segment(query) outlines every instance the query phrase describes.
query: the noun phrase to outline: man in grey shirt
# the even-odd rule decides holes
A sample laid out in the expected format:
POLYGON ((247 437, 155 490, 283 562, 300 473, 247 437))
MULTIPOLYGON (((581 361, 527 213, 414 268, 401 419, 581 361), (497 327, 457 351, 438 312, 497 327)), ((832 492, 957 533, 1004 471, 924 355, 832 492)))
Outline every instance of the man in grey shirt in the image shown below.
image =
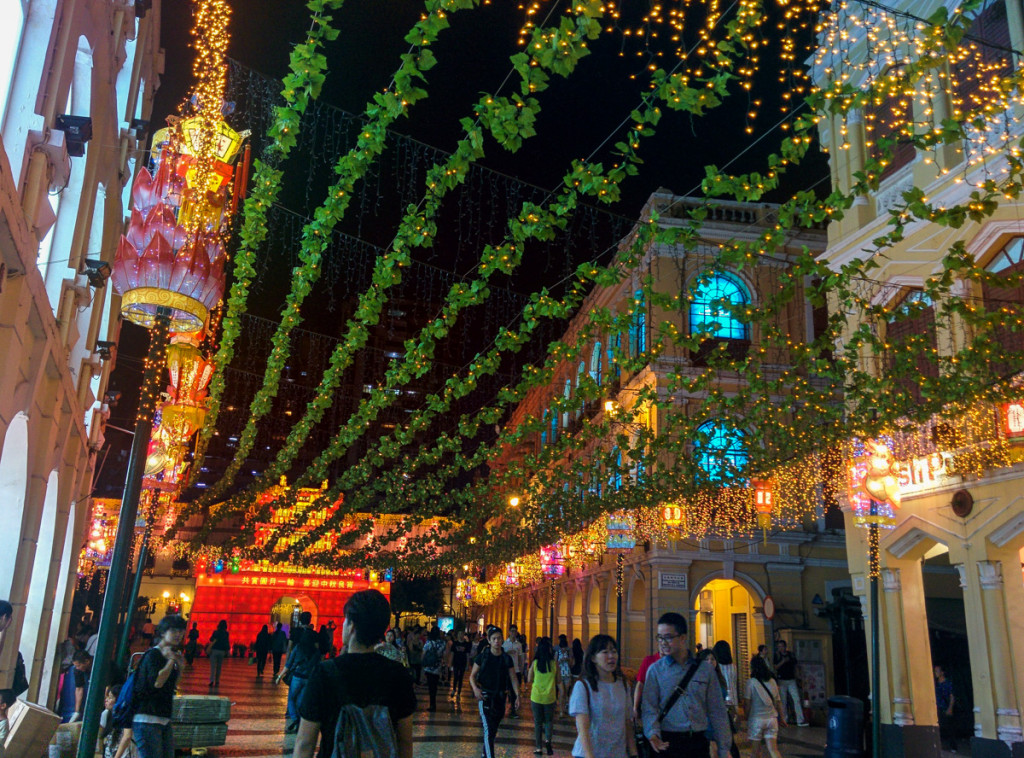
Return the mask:
POLYGON ((728 758, 732 737, 725 701, 713 666, 709 663, 697 664, 690 654, 687 644, 687 621, 680 613, 668 612, 658 618, 657 639, 661 658, 648 669, 644 685, 642 707, 643 730, 656 754, 665 758, 707 758, 709 744, 706 732, 710 728, 718 750, 719 758, 728 758), (692 666, 698 666, 682 694, 660 722, 657 716, 692 666))

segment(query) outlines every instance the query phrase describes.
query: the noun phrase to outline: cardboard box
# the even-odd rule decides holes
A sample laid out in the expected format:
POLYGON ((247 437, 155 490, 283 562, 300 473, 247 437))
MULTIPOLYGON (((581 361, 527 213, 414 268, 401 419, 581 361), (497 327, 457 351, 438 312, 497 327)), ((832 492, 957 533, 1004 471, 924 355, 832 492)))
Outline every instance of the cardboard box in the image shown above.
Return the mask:
POLYGON ((48 755, 48 746, 60 723, 60 717, 42 706, 18 700, 8 709, 9 734, 5 744, 6 755, 21 758, 43 758, 48 755))
POLYGON ((49 758, 74 758, 77 753, 83 724, 80 722, 60 724, 50 743, 49 758))

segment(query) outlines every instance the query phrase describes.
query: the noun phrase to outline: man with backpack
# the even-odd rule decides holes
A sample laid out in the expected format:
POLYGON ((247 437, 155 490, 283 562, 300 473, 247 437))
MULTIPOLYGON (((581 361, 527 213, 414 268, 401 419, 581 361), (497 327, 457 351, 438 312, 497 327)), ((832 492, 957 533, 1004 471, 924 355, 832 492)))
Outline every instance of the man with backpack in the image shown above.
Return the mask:
POLYGON ((404 666, 375 652, 375 647, 384 637, 391 615, 389 603, 379 591, 370 589, 353 594, 345 604, 342 631, 345 654, 319 663, 306 685, 299 707, 300 723, 293 751, 294 758, 313 758, 318 735, 320 739, 319 758, 352 758, 365 755, 412 758, 412 717, 416 704, 412 681, 404 666))

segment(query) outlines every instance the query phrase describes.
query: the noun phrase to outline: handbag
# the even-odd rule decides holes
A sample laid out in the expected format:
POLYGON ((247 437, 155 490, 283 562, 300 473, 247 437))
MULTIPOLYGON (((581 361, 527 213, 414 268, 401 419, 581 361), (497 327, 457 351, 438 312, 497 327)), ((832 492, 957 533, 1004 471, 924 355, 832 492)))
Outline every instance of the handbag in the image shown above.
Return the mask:
MULTIPOLYGON (((660 723, 684 693, 690 681, 699 668, 699 664, 694 663, 689 669, 674 690, 659 712, 656 723, 660 723)), ((634 720, 634 729, 638 758, 655 758, 656 755, 643 730, 642 724, 638 724, 634 720)), ((589 708, 589 692, 588 694, 588 710, 589 708)))

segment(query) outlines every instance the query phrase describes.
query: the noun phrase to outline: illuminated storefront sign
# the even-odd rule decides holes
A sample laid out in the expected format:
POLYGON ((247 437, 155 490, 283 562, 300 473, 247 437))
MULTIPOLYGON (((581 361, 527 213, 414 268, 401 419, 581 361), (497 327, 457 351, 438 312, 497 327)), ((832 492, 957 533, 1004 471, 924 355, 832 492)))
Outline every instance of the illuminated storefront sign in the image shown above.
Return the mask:
POLYGON ((1004 403, 1001 408, 1001 414, 1003 425, 1003 430, 1008 438, 1024 438, 1024 401, 1016 401, 1009 403, 1004 403))

